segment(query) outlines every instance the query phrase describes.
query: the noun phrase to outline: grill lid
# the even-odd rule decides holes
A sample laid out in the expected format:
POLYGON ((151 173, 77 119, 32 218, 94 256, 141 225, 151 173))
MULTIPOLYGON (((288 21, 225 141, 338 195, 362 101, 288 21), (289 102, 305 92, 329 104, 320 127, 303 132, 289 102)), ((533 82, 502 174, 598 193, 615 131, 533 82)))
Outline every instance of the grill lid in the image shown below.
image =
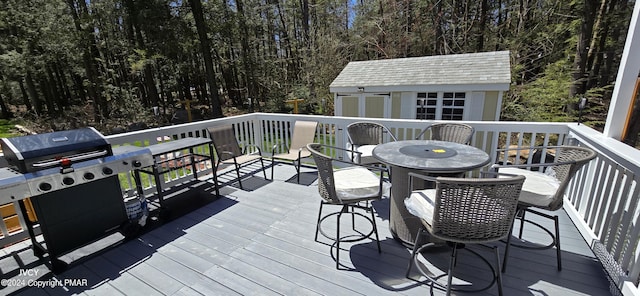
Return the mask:
POLYGON ((46 167, 54 166, 58 164, 55 160, 69 157, 71 161, 76 161, 94 158, 108 155, 112 155, 111 146, 105 137, 92 127, 79 129, 60 131, 49 133, 32 135, 10 138, 6 138, 0 139, 0 143, 6 159, 10 165, 17 168, 21 173, 36 171, 46 167))
POLYGON ((15 148, 11 149, 17 155, 19 159, 31 159, 54 155, 63 154, 73 151, 89 151, 93 150, 97 147, 108 145, 107 140, 98 131, 90 127, 80 129, 60 131, 50 133, 30 135, 5 139, 9 144, 15 148))

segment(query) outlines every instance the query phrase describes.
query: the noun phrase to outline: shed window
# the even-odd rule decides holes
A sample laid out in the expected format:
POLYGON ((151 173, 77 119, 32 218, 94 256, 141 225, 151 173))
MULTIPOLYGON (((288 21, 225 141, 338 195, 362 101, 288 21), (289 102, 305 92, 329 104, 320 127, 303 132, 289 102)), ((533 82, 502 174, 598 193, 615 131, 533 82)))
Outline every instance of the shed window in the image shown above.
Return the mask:
POLYGON ((463 120, 464 116, 464 110, 466 102, 466 93, 462 92, 444 92, 440 93, 436 92, 419 92, 417 95, 417 100, 416 119, 439 120, 463 120))
POLYGON ((418 93, 417 98, 417 108, 416 119, 430 119, 435 120, 437 115, 437 93, 418 93))

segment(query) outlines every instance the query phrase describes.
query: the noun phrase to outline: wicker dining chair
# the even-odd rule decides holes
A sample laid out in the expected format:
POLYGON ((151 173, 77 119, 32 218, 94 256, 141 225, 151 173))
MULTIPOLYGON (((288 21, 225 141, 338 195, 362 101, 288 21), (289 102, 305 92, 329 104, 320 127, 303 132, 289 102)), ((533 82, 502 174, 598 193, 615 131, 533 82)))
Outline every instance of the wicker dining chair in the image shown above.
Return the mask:
POLYGON ((530 150, 530 155, 534 155, 536 151, 543 151, 546 155, 555 151, 555 157, 553 163, 538 163, 510 164, 506 161, 502 164, 493 164, 492 169, 500 173, 515 174, 526 176, 526 180, 519 198, 517 219, 520 220, 520 228, 518 238, 522 240, 524 221, 532 224, 545 231, 553 239, 549 245, 537 246, 511 243, 512 236, 508 236, 503 262, 503 272, 506 271, 507 262, 510 246, 532 249, 543 249, 556 248, 557 264, 558 271, 562 270, 559 225, 558 216, 549 214, 534 210, 534 208, 550 211, 562 210, 565 193, 569 183, 579 169, 597 156, 596 152, 586 147, 570 146, 545 146, 543 147, 530 147, 502 149, 497 152, 503 153, 514 150, 530 150), (526 219, 525 213, 530 213, 554 220, 555 232, 553 233, 538 223, 526 219))
POLYGON ((272 180, 274 173, 274 162, 277 160, 282 160, 291 161, 295 166, 297 174, 297 183, 300 183, 300 172, 301 160, 311 156, 311 153, 307 150, 306 145, 314 142, 314 139, 318 122, 312 121, 295 121, 293 131, 291 138, 290 144, 285 153, 276 153, 277 148, 283 144, 277 144, 273 146, 271 155, 272 161, 271 172, 272 180))
POLYGON ((249 152, 248 149, 250 145, 247 145, 242 149, 236 137, 232 124, 207 128, 209 133, 217 156, 217 160, 213 169, 214 180, 217 184, 217 171, 221 164, 230 165, 234 165, 240 188, 243 189, 242 180, 240 173, 240 168, 257 161, 260 161, 265 180, 267 178, 263 158, 260 148, 254 145, 253 145, 255 152, 249 152))
POLYGON ((497 178, 464 178, 432 177, 413 173, 409 173, 409 196, 405 201, 405 205, 410 213, 420 218, 422 224, 415 241, 406 276, 410 278, 411 269, 414 264, 419 272, 430 280, 432 287, 437 286, 446 290, 448 295, 453 291, 476 292, 487 290, 497 282, 499 295, 502 295, 502 281, 500 269, 500 258, 497 246, 489 246, 483 244, 500 240, 506 237, 511 229, 521 188, 525 178, 521 176, 505 176, 497 178), (458 251, 464 249, 476 256, 490 267, 493 275, 492 281, 486 285, 476 284, 482 288, 463 289, 460 285, 452 285, 453 275, 458 256, 458 251), (435 245, 434 241, 422 245, 424 238, 428 236, 445 242, 452 248, 447 275, 447 282, 446 286, 436 280, 441 276, 434 275, 420 264, 418 255, 427 248, 435 245), (487 248, 493 249, 496 261, 496 268, 486 259, 466 245, 477 244, 487 248), (413 184, 416 178, 428 181, 435 182, 435 189, 427 189, 415 190, 413 184))
POLYGON ((378 145, 386 142, 387 141, 397 141, 397 140, 393 133, 383 125, 373 122, 360 121, 352 123, 347 126, 347 133, 350 147, 352 151, 351 156, 351 161, 361 164, 365 164, 380 163, 372 155, 373 149, 378 145))
POLYGON ((424 134, 430 131, 430 140, 435 140, 446 141, 469 145, 475 130, 472 126, 466 124, 460 123, 436 123, 429 126, 422 131, 415 139, 417 140, 422 138, 424 134))
POLYGON ((320 151, 326 149, 343 152, 348 150, 337 147, 333 147, 316 143, 307 144, 307 148, 311 153, 318 169, 318 190, 321 198, 314 241, 318 242, 318 233, 333 241, 336 247, 336 269, 340 269, 340 243, 347 242, 355 242, 369 238, 375 234, 378 252, 381 252, 380 242, 374 215, 375 211, 370 201, 381 199, 383 192, 383 186, 382 169, 377 167, 362 165, 335 159, 320 151), (349 236, 341 236, 340 227, 341 218, 343 214, 350 214, 353 222, 356 216, 362 217, 370 222, 372 226, 371 231, 355 237, 349 236), (337 216, 336 235, 330 235, 322 229, 321 225, 327 218, 337 216), (339 205, 341 210, 322 215, 324 205, 339 205), (333 165, 341 162, 349 166, 337 169, 333 165), (366 213, 370 213, 370 218, 355 209, 362 210, 366 213), (379 170, 380 176, 372 171, 379 170))

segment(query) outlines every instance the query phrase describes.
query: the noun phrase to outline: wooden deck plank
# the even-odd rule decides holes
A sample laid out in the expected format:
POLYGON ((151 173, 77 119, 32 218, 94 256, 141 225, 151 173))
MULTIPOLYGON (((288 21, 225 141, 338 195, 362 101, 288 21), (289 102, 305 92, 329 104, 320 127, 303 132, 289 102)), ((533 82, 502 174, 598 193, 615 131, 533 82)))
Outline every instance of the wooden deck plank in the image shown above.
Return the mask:
POLYGON ((167 257, 162 255, 153 257, 154 260, 149 260, 147 263, 165 272, 186 286, 182 288, 177 293, 184 293, 184 288, 189 288, 188 293, 195 292, 205 295, 211 295, 215 294, 222 295, 233 295, 237 293, 222 284, 204 276, 202 272, 189 268, 187 264, 183 264, 181 260, 184 256, 172 259, 171 253, 182 251, 174 247, 168 250, 163 247, 160 252, 164 254, 166 252, 167 257))
POLYGON ((139 280, 160 293, 166 295, 172 294, 179 290, 184 285, 155 268, 147 263, 147 261, 154 260, 150 253, 153 254, 154 250, 145 246, 138 241, 131 241, 124 247, 113 251, 106 257, 118 257, 117 262, 119 263, 135 261, 139 263, 132 266, 128 265, 124 266, 118 265, 122 268, 128 268, 127 273, 139 280))
MULTIPOLYGON (((123 269, 115 263, 112 261, 123 261, 125 260, 116 259, 121 256, 121 252, 116 253, 116 249, 114 249, 101 256, 100 255, 83 264, 95 273, 107 280, 109 284, 122 294, 129 295, 135 294, 142 295, 162 295, 159 291, 150 286, 143 281, 139 279, 127 272, 123 272, 123 269)), ((135 264, 131 264, 124 269, 127 270, 135 264)))
MULTIPOLYGON (((74 281, 83 280, 87 280, 87 286, 81 285, 77 286, 67 285, 68 292, 59 295, 67 295, 71 293, 74 293, 90 295, 124 295, 112 286, 106 283, 105 279, 91 270, 86 265, 80 265, 71 269, 63 274, 54 276, 57 280, 63 280, 68 279, 74 281)), ((61 292, 60 290, 47 288, 49 295, 56 295, 55 291, 61 292)))
MULTIPOLYGON (((359 292, 351 287, 346 286, 336 285, 333 281, 317 277, 299 270, 291 266, 278 261, 273 258, 268 258, 247 249, 243 248, 232 254, 235 258, 262 270, 267 271, 271 274, 280 278, 285 281, 289 281, 294 282, 302 288, 307 289, 316 293, 326 295, 366 295, 365 291, 359 292)), ((262 245, 257 248, 264 248, 262 245)))
POLYGON ((241 295, 250 295, 255 296, 266 295, 264 296, 273 295, 282 295, 260 284, 241 275, 235 273, 221 266, 215 266, 204 273, 207 277, 214 279, 219 282, 223 282, 230 289, 241 295))
POLYGON ((367 295, 377 294, 376 295, 398 294, 390 289, 381 289, 377 284, 367 277, 361 272, 352 272, 336 273, 334 260, 327 260, 326 254, 322 254, 314 250, 307 250, 303 247, 293 245, 286 242, 271 242, 268 237, 264 237, 264 241, 259 241, 263 244, 247 246, 247 250, 259 256, 265 257, 295 269, 302 273, 306 273, 343 287, 346 289, 351 289, 367 295))
POLYGON ((245 278, 260 284, 264 287, 283 295, 320 295, 300 285, 299 283, 285 279, 273 274, 271 270, 264 270, 250 264, 234 256, 228 261, 220 266, 245 278))
MULTIPOLYGON (((316 185, 300 185, 283 181, 296 174, 291 165, 277 165, 275 180, 251 191, 245 191, 232 187, 225 187, 221 190, 225 195, 134 239, 86 260, 57 277, 62 278, 87 278, 91 287, 74 289, 75 293, 90 295, 136 294, 151 295, 385 295, 429 295, 429 286, 404 277, 411 251, 393 239, 388 227, 388 198, 374 203, 375 215, 380 234, 382 253, 378 253, 376 243, 370 240, 341 244, 340 261, 353 270, 336 270, 331 253, 330 241, 323 237, 317 242, 313 241, 320 199, 316 185)), ((563 271, 557 272, 555 265, 555 250, 537 251, 512 248, 507 272, 504 276, 505 295, 608 295, 608 283, 600 266, 564 212, 560 211, 563 249, 563 271)), ((477 279, 487 272, 486 267, 464 254, 458 262, 456 275, 461 279, 477 279)), ((437 267, 448 264, 448 250, 424 254, 437 267)), ((0 268, 3 272, 21 268, 12 256, 4 255, 0 260, 0 268)), ((37 269, 47 270, 24 246, 17 256, 31 262, 37 269)), ((536 240, 544 240, 545 233, 532 227, 525 226, 525 233, 536 240)), ((65 295, 70 292, 61 289, 46 289, 45 295, 65 295)), ((497 295, 497 289, 493 287, 487 291, 475 295, 497 295)), ((336 221, 329 219, 325 224, 327 230, 332 231, 336 221)), ((36 291, 29 289, 20 294, 29 295, 36 291)), ((493 260, 489 252, 480 252, 489 259, 493 260)), ((502 255, 504 243, 497 243, 502 255)), ((435 290, 434 295, 444 295, 443 291, 435 290)))

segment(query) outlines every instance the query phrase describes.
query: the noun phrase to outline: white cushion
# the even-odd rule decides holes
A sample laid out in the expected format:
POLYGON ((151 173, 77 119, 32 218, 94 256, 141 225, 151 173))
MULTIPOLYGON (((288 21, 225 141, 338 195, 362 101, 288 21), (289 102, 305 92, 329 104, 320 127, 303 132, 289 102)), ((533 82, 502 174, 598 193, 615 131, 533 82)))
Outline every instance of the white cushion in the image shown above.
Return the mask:
POLYGON ((413 191, 409 197, 404 200, 405 206, 410 213, 415 216, 420 218, 430 225, 432 224, 433 218, 433 214, 435 205, 434 202, 436 194, 436 189, 427 189, 423 190, 413 191))
POLYGON ((544 207, 548 206, 553 199, 556 192, 560 185, 559 181, 551 175, 539 172, 515 168, 500 168, 499 173, 518 175, 522 175, 526 178, 523 185, 519 201, 529 204, 544 207))
MULTIPOLYGON (((360 152, 360 154, 356 153, 353 153, 349 152, 349 156, 353 158, 354 163, 365 164, 378 163, 379 161, 375 159, 372 155, 372 150, 378 145, 364 145, 356 147, 355 151, 360 152)), ((351 150, 353 146, 351 144, 347 144, 347 149, 351 150)))
MULTIPOLYGON (((246 154, 244 155, 236 156, 236 160, 238 164, 243 164, 260 158, 262 157, 258 154, 246 154)), ((235 159, 232 158, 222 161, 223 164, 234 164, 234 160, 235 159)))
POLYGON ((350 167, 346 168, 334 170, 334 176, 336 193, 340 199, 344 200, 361 198, 380 194, 380 176, 379 176, 365 168, 361 167, 350 167))
MULTIPOLYGON (((372 153, 373 149, 378 145, 364 145, 357 148, 356 151, 361 152, 359 161, 357 160, 355 161, 361 164, 367 164, 380 162, 372 156, 372 153)), ((357 154, 356 157, 357 159, 357 154)))

